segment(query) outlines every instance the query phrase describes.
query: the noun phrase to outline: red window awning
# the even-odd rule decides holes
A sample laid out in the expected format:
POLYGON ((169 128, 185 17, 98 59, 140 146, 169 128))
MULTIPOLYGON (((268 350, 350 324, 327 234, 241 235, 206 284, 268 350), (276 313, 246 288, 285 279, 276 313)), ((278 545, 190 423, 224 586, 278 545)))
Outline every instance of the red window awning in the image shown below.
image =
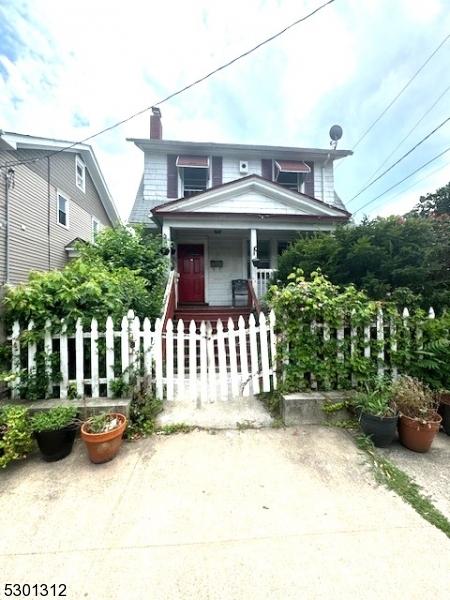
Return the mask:
POLYGON ((179 167, 204 168, 209 168, 209 158, 204 156, 179 155, 176 161, 176 166, 179 167))
POLYGON ((275 164, 279 172, 296 173, 311 173, 311 168, 307 164, 301 161, 297 161, 277 160, 275 164))

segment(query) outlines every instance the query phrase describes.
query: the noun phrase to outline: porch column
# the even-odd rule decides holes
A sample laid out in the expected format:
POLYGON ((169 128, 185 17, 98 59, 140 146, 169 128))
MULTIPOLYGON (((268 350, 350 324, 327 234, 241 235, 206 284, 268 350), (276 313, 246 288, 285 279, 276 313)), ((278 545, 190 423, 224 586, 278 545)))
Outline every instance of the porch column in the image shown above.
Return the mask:
POLYGON ((250 270, 251 278, 253 286, 256 294, 257 292, 257 268, 253 264, 252 260, 257 258, 257 229, 250 229, 250 270))
POLYGON ((163 222, 162 229, 162 234, 163 240, 168 244, 166 245, 170 246, 171 240, 171 230, 170 226, 163 222))

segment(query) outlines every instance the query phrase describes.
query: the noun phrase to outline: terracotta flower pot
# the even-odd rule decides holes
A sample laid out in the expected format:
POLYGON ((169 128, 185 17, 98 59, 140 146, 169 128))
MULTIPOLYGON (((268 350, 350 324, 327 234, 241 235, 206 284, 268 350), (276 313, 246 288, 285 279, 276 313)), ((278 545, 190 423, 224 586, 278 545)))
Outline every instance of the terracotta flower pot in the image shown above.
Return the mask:
POLYGON ((118 452, 122 443, 122 437, 127 425, 127 420, 124 414, 117 413, 111 413, 119 421, 119 425, 115 429, 101 433, 91 433, 86 430, 88 423, 83 423, 81 430, 81 436, 85 443, 91 462, 98 464, 112 460, 118 452))
POLYGON ((400 416, 399 425, 399 436, 402 444, 409 449, 418 452, 427 452, 430 448, 433 440, 439 428, 442 417, 436 413, 433 417, 433 419, 423 423, 415 419, 402 415, 400 416))

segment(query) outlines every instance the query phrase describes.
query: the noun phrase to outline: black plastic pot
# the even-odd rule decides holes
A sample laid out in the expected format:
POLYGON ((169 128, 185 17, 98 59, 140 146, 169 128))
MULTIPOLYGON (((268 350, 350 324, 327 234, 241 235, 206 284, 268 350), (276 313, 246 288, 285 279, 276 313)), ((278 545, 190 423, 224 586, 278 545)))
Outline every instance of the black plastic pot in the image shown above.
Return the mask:
POLYGON ((442 423, 443 428, 446 434, 450 436, 450 404, 446 404, 442 403, 441 405, 442 423))
POLYGON ((50 462, 61 460, 71 453, 77 430, 77 425, 71 424, 62 429, 37 432, 34 434, 43 458, 45 461, 50 462))
POLYGON ((360 422, 363 432, 368 436, 370 436, 375 446, 380 447, 385 447, 391 444, 396 435, 397 429, 398 416, 390 417, 380 417, 363 412, 361 413, 360 422))

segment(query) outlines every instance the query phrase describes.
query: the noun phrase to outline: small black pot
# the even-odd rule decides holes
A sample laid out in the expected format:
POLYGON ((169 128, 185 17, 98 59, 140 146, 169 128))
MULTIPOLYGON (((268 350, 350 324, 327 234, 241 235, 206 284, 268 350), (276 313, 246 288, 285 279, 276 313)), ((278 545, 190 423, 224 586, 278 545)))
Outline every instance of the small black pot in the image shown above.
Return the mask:
POLYGON ((34 434, 43 458, 45 461, 50 462, 57 461, 66 457, 71 453, 77 430, 77 425, 71 424, 62 429, 56 430, 50 430, 38 432, 34 434))
POLYGON ((446 434, 450 436, 450 404, 442 403, 441 406, 442 422, 442 426, 446 434))
POLYGON ((364 433, 371 438, 375 446, 380 447, 385 447, 390 445, 396 436, 398 416, 388 417, 380 417, 362 412, 361 414, 360 421, 361 427, 364 433))

